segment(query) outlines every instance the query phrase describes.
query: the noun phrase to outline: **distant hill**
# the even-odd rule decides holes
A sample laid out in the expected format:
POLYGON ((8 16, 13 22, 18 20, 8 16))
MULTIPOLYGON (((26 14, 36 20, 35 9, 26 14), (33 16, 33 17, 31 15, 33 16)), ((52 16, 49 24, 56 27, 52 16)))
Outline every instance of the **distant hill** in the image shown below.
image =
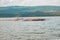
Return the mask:
POLYGON ((0 17, 14 17, 18 15, 18 16, 25 17, 32 17, 36 16, 34 17, 39 16, 60 16, 60 6, 9 6, 7 7, 0 7, 0 17))

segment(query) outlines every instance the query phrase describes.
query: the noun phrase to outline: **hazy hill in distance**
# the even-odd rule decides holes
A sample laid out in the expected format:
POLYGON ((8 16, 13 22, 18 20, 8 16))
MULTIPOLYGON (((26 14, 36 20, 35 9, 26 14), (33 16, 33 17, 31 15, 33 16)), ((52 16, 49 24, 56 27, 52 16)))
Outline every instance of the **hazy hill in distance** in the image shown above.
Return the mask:
POLYGON ((44 16, 60 16, 60 6, 9 6, 7 7, 0 7, 0 17, 15 17, 16 15, 17 14, 22 17, 31 17, 44 16))

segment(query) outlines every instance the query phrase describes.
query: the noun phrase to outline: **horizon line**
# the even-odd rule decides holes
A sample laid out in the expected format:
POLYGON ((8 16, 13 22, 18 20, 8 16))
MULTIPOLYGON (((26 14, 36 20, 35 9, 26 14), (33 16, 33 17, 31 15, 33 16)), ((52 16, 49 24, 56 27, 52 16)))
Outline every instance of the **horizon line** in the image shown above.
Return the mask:
MULTIPOLYGON (((40 5, 43 6, 60 6, 60 5, 40 5)), ((0 6, 1 7, 11 7, 9 6, 0 6)), ((23 7, 29 7, 27 6, 20 6, 23 7)), ((28 6, 31 7, 37 7, 35 6, 28 6)), ((17 5, 11 5, 14 6, 19 6, 17 5)))

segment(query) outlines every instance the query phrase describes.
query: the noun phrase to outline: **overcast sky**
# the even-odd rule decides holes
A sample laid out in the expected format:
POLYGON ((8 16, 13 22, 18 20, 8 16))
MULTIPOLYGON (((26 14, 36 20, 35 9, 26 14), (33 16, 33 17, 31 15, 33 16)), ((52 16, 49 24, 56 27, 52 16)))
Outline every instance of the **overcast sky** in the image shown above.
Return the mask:
POLYGON ((56 6, 60 6, 60 0, 0 0, 0 6, 40 6, 51 5, 56 6))

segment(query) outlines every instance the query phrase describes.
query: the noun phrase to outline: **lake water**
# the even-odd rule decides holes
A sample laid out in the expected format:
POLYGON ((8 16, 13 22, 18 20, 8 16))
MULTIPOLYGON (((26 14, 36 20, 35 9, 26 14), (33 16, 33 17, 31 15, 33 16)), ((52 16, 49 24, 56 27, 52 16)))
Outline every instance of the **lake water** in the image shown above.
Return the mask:
POLYGON ((47 20, 43 21, 19 21, 21 20, 17 21, 0 21, 0 40, 60 40, 60 16, 55 17, 57 16, 53 17, 26 17, 29 18, 43 18, 47 20))

